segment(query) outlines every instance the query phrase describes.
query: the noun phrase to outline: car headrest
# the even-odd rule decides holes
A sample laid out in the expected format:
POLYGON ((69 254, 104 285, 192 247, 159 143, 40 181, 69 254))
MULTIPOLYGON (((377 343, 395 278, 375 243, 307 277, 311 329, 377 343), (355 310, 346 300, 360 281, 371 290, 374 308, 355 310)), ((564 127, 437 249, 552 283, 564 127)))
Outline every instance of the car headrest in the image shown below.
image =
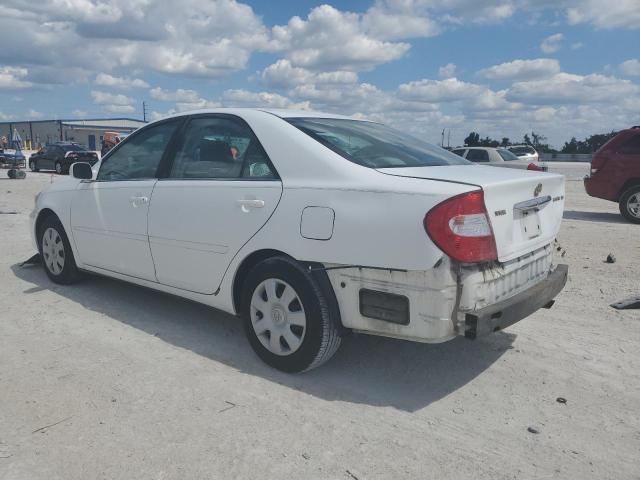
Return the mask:
POLYGON ((200 161, 233 163, 234 159, 231 153, 229 145, 223 141, 214 141, 203 139, 200 143, 200 161))

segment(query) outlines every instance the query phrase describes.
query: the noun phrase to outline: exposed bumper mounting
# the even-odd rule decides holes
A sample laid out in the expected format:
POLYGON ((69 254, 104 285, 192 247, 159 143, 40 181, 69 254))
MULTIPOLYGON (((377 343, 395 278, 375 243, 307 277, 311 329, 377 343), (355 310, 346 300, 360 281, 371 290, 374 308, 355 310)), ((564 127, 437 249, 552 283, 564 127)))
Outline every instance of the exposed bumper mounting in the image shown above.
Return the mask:
POLYGON ((568 272, 568 265, 560 264, 548 276, 545 280, 522 292, 501 302, 486 307, 480 310, 465 315, 465 337, 473 339, 507 327, 530 315, 542 307, 549 308, 553 305, 553 300, 566 284, 568 272))

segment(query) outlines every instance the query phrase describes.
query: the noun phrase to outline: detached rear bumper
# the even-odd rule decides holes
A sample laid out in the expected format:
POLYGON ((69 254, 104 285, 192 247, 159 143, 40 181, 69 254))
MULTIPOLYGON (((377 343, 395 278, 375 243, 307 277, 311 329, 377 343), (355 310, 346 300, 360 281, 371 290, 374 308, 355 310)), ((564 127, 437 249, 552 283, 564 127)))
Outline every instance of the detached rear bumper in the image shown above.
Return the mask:
POLYGON ((482 309, 465 314, 465 336, 472 339, 507 327, 527 317, 542 307, 549 308, 553 304, 553 300, 566 284, 568 272, 568 265, 560 264, 547 277, 547 278, 528 289, 516 295, 498 303, 490 305, 482 309))

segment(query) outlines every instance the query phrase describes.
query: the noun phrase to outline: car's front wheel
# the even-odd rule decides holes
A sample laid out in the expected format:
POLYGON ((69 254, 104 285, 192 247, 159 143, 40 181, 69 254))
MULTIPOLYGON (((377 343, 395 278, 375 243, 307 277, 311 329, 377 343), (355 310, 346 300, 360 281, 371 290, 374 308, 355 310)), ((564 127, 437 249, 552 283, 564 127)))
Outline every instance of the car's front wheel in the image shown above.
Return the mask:
POLYGON ((263 361, 273 367, 286 372, 300 372, 317 367, 331 358, 340 345, 339 322, 330 303, 332 299, 312 275, 304 267, 294 260, 287 257, 274 257, 263 261, 254 267, 245 280, 242 297, 242 309, 247 337, 253 349, 263 361))
POLYGON ((640 223, 640 185, 632 187, 625 191, 620 198, 619 203, 620 212, 628 221, 635 223, 640 223))
POLYGON ((39 170, 37 166, 37 164, 35 160, 30 160, 29 162, 29 166, 30 170, 34 172, 38 172, 39 170))
POLYGON ((40 252, 44 268, 47 275, 53 282, 61 284, 69 284, 74 283, 80 279, 81 275, 77 268, 68 238, 60 221, 54 216, 48 216, 38 229, 40 245, 40 252))

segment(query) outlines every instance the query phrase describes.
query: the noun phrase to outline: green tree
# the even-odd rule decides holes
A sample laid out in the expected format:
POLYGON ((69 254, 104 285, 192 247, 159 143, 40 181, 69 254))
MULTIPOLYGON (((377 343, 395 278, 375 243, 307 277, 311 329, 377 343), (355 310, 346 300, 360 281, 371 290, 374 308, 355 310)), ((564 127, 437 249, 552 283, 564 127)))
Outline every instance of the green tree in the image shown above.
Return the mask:
POLYGON ((467 146, 478 146, 480 143, 480 135, 476 132, 470 132, 470 133, 464 140, 464 145, 467 146))
POLYGON ((503 137, 501 143, 499 144, 503 147, 506 147, 510 145, 510 141, 508 137, 503 137))

